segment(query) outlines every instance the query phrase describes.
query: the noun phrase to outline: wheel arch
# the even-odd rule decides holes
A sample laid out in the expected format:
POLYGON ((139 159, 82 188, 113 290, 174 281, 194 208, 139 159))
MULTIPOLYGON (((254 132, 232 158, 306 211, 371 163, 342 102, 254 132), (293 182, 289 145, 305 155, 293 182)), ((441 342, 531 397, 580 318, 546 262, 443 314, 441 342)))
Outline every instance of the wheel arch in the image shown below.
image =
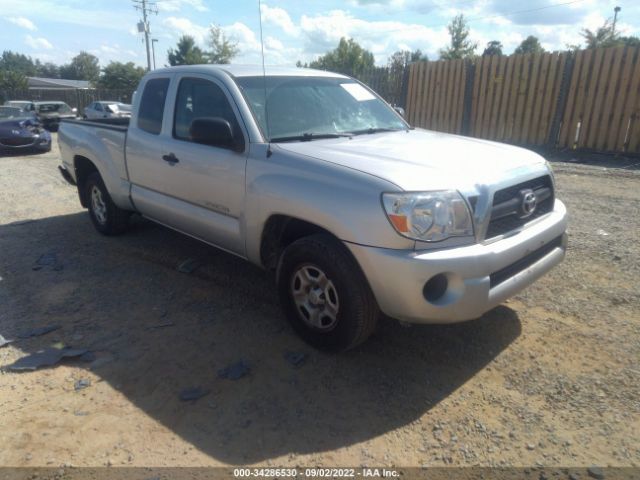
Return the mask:
POLYGON ((100 173, 96 165, 88 158, 81 155, 75 155, 73 161, 78 192, 81 205, 85 208, 88 208, 88 199, 86 198, 85 183, 89 175, 95 172, 100 173))
POLYGON ((285 248, 297 240, 301 238, 316 234, 326 234, 339 241, 341 240, 334 234, 325 228, 314 223, 284 214, 273 214, 266 220, 261 234, 260 249, 260 261, 263 267, 270 271, 275 271, 277 266, 280 255, 285 248))

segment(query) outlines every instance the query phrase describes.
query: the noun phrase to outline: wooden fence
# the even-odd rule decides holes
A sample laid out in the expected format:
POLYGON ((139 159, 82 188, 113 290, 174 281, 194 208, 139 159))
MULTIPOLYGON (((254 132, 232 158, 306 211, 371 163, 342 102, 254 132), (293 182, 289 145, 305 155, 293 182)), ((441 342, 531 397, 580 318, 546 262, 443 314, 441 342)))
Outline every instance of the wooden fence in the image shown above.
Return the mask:
POLYGON ((7 100, 55 101, 63 101, 72 107, 76 107, 80 111, 93 102, 98 100, 113 101, 119 101, 125 103, 131 103, 133 90, 109 90, 87 89, 30 89, 24 90, 0 91, 0 104, 7 100))
POLYGON ((459 60, 415 63, 410 66, 406 102, 407 118, 411 124, 425 128, 524 145, 543 145, 561 148, 579 148, 599 151, 640 153, 640 47, 616 47, 612 48, 572 52, 480 57, 472 61, 459 60))

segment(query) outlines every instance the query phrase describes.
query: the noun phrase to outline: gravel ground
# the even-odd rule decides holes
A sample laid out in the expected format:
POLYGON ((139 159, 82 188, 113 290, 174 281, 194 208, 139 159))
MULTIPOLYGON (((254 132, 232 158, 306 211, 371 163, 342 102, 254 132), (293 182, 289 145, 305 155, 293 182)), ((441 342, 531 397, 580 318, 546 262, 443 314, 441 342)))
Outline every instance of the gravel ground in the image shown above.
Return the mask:
POLYGON ((475 321, 449 326, 403 327, 392 321, 384 321, 378 333, 363 347, 338 357, 319 353, 299 341, 281 315, 270 278, 260 270, 236 258, 138 218, 128 235, 109 239, 96 234, 74 191, 57 173, 58 153, 0 159, 0 334, 13 339, 20 331, 49 324, 61 325, 60 330, 0 347, 0 367, 57 342, 94 352, 86 361, 69 359, 55 367, 27 373, 0 373, 0 466, 205 466, 227 464, 290 466, 300 465, 455 466, 640 466, 639 274, 640 173, 563 163, 555 163, 559 197, 566 201, 571 215, 569 251, 565 262, 525 292, 475 321), (237 380, 219 377, 219 370, 242 361, 249 371, 237 380), (196 401, 180 401, 180 391, 196 386, 208 394, 196 401), (178 264, 193 258, 200 266, 190 274, 178 272, 178 264))

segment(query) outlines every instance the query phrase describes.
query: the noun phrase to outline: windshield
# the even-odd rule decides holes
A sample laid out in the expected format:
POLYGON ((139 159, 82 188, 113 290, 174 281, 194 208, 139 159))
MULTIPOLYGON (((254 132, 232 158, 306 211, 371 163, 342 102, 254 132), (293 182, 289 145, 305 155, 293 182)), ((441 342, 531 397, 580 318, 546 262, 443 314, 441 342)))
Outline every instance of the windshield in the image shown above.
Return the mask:
POLYGON ((275 140, 282 138, 300 137, 306 139, 326 135, 352 133, 364 133, 377 130, 400 130, 409 128, 390 107, 367 89, 353 80, 340 78, 281 76, 240 77, 235 80, 242 90, 259 125, 268 138, 275 140), (266 81, 268 115, 265 115, 265 83, 266 81))
POLYGON ((4 106, 0 107, 0 119, 5 119, 19 117, 27 115, 20 108, 14 107, 7 107, 4 106))
POLYGON ((39 113, 52 113, 56 112, 61 113, 67 113, 71 112, 71 108, 67 104, 63 103, 57 104, 59 103, 53 103, 49 104, 39 104, 37 107, 39 113))

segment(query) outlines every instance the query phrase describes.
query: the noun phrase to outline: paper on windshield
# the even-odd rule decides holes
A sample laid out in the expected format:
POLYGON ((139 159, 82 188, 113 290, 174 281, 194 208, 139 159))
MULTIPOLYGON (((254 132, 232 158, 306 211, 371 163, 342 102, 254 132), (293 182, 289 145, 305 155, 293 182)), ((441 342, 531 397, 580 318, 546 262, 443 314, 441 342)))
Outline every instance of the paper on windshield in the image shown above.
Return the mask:
POLYGON ((344 89, 353 97, 358 101, 364 101, 371 100, 375 99, 375 96, 361 85, 356 83, 346 83, 339 85, 344 89))

